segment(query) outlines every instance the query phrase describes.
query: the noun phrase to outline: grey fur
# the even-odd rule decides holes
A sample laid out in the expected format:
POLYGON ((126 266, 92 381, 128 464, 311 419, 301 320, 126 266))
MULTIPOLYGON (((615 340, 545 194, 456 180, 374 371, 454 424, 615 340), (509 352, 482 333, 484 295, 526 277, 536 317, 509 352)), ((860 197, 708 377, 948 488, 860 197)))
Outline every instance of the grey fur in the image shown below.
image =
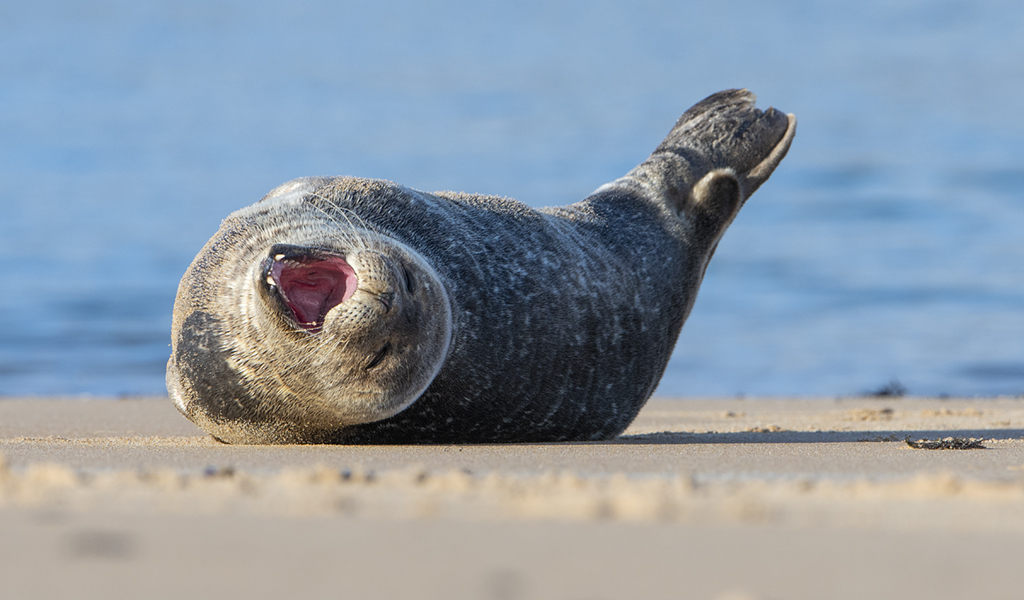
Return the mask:
MULTIPOLYGON (((770 175, 788 151, 795 131, 795 116, 754 109, 754 95, 743 89, 713 94, 685 113, 653 155, 625 176, 602 187, 580 203, 537 211, 509 199, 448 192, 428 194, 386 182, 349 178, 306 178, 284 185, 253 206, 231 215, 183 277, 175 307, 167 385, 180 411, 219 439, 237 443, 395 443, 528 442, 607 439, 622 433, 642 407, 660 379, 718 241, 745 201, 770 175), (324 384, 321 376, 329 371, 361 377, 375 342, 347 342, 336 313, 380 307, 365 295, 332 308, 320 333, 303 331, 288 322, 260 290, 259 262, 278 242, 330 248, 347 256, 383 249, 382 283, 405 264, 416 265, 416 281, 444 289, 407 294, 411 319, 387 342, 409 350, 357 386, 339 375, 341 383, 324 384), (362 393, 358 411, 345 406, 350 388, 362 393), (323 387, 345 390, 331 396, 323 387)), ((376 327, 369 316, 359 327, 376 327)))

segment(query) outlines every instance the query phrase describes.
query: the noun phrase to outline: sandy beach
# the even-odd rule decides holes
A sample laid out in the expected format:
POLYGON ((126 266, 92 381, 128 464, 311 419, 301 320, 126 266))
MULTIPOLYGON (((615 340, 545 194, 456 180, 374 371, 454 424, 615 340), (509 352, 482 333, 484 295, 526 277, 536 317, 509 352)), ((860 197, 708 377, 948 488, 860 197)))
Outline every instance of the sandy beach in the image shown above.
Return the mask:
POLYGON ((618 598, 777 599, 822 598, 1016 597, 1024 581, 1018 562, 1024 548, 1024 399, 889 398, 820 399, 654 399, 622 438, 604 443, 456 446, 226 446, 205 435, 177 413, 167 399, 3 399, 0 403, 0 567, 5 598, 218 597, 588 599, 618 598))

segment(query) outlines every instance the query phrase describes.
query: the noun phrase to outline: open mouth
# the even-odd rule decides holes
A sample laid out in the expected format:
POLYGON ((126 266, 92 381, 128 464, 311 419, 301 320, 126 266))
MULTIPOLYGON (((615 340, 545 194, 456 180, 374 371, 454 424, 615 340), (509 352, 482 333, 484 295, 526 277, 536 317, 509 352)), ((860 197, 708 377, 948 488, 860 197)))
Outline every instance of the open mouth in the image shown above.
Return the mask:
POLYGON ((296 322, 306 330, 318 331, 323 325, 325 315, 333 308, 349 299, 356 291, 357 279, 354 269, 339 255, 322 249, 282 244, 272 246, 268 257, 263 264, 263 275, 268 286, 276 289, 281 299, 291 311, 296 322))

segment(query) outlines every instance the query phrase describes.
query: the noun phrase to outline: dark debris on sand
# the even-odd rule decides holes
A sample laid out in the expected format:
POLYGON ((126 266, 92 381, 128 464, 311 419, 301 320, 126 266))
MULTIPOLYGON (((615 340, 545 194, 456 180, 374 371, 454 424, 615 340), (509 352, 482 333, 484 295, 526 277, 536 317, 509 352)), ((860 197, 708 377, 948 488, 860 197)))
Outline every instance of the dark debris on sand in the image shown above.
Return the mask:
POLYGON ((986 449, 980 438, 949 437, 939 440, 928 440, 922 439, 914 441, 907 437, 905 441, 908 446, 917 449, 940 450, 955 450, 986 449))

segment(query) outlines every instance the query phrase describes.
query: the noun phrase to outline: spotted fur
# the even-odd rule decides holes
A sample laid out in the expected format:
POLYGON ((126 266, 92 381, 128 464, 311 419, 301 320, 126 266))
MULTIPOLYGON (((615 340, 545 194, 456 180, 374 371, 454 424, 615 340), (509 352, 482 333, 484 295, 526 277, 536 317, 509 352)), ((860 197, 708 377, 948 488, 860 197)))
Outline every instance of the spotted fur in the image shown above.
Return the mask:
POLYGON ((532 442, 609 439, 623 432, 648 399, 662 375, 717 243, 747 198, 768 178, 787 152, 795 132, 795 117, 773 110, 757 111, 750 91, 731 90, 711 96, 685 113, 653 155, 622 178, 601 187, 580 203, 537 211, 510 199, 449 192, 425 193, 383 181, 338 177, 300 179, 280 187, 258 203, 231 215, 199 255, 182 280, 175 307, 167 385, 180 411, 219 439, 236 443, 413 443, 532 442), (437 288, 409 294, 399 312, 403 324, 382 326, 371 295, 357 296, 331 310, 320 332, 301 331, 286 321, 261 289, 259 265, 272 245, 282 243, 329 247, 347 256, 377 256, 356 269, 360 282, 379 281, 382 290, 401 285, 401 265, 412 265, 417 283, 437 288), (359 370, 380 345, 375 331, 406 351, 394 361, 395 371, 379 377, 359 370))

